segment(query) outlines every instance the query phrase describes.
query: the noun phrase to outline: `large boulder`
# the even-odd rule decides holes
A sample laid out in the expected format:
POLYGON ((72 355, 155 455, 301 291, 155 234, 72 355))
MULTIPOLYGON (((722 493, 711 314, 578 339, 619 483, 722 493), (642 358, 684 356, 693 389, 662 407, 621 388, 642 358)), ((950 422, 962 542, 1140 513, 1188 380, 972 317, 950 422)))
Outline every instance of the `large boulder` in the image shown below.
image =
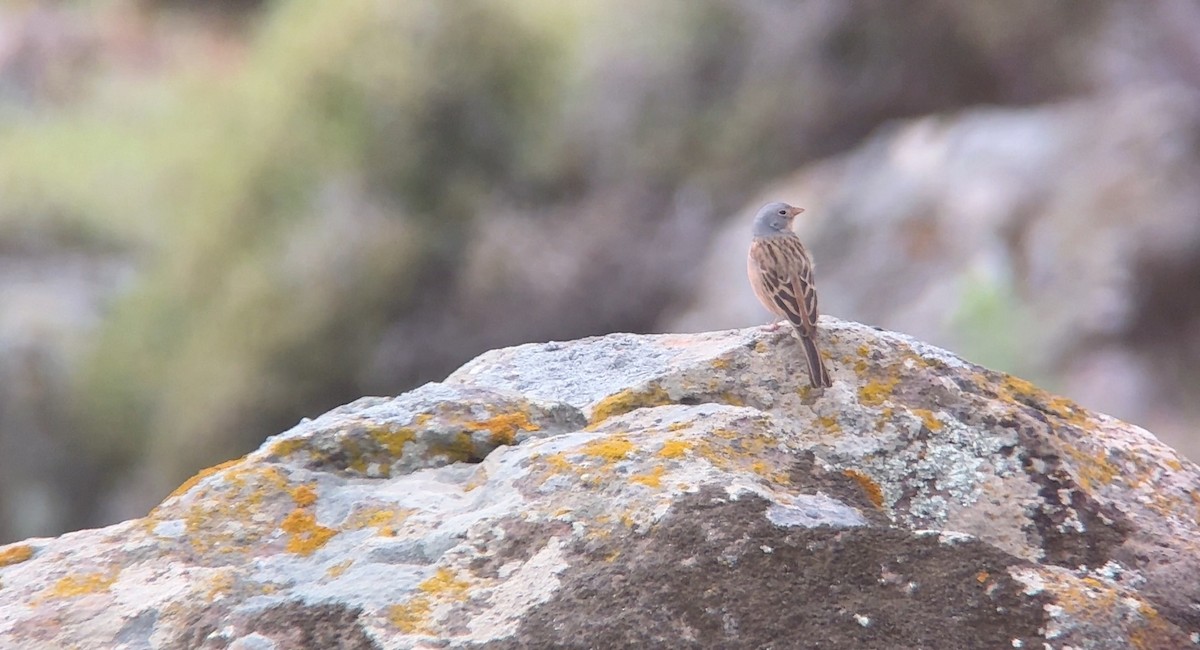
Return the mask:
POLYGON ((614 335, 563 343, 532 344, 485 353, 447 378, 394 398, 363 398, 272 438, 252 454, 200 473, 141 520, 0 547, 0 647, 240 648, 593 647, 848 648, 1181 648, 1200 639, 1200 469, 1141 430, 907 337, 825 317, 820 338, 835 384, 821 393, 808 388, 797 343, 786 330, 762 328, 684 335, 614 335))
POLYGON ((1032 107, 982 107, 891 123, 846 154, 813 163, 764 191, 719 233, 701 264, 694 300, 664 325, 670 331, 695 331, 748 325, 763 313, 741 275, 754 211, 765 200, 783 200, 807 208, 796 227, 814 255, 822 307, 827 313, 904 332, 955 351, 972 361, 1034 379, 1077 400, 1150 427, 1194 459, 1200 450, 1194 424, 1200 414, 1194 402, 1195 369, 1200 362, 1200 185, 1200 92, 1176 87, 1153 87, 1032 107))

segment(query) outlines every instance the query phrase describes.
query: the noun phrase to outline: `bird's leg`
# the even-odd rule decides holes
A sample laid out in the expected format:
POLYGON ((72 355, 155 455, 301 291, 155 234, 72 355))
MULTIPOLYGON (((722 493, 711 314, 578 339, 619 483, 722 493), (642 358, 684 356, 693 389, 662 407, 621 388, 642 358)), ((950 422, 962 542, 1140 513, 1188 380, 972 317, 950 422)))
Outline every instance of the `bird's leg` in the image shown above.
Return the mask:
POLYGON ((784 320, 777 320, 765 326, 765 331, 770 332, 775 332, 779 330, 779 328, 787 322, 785 318, 784 320))

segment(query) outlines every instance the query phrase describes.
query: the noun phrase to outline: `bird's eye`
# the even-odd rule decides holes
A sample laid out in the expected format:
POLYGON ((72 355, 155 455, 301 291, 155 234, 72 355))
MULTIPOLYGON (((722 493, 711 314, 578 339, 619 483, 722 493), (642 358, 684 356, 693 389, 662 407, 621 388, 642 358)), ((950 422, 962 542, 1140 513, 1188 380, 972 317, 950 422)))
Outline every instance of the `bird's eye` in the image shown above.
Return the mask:
POLYGON ((780 209, 778 212, 778 214, 782 216, 786 216, 787 214, 786 210, 784 209, 780 209))

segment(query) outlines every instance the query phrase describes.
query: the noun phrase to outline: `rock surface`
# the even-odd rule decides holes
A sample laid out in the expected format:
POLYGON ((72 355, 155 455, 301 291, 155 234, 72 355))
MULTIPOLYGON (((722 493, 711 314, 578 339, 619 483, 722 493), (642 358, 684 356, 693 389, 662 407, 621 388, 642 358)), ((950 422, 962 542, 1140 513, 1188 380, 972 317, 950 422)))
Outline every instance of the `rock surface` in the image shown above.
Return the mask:
POLYGON ((835 384, 820 395, 807 389, 801 355, 786 330, 748 329, 689 335, 615 335, 564 343, 534 344, 488 352, 440 382, 394 398, 364 398, 272 438, 251 455, 201 472, 141 520, 0 547, 0 647, 240 648, 701 647, 742 648, 1178 648, 1196 646, 1200 625, 1200 469, 1143 431, 901 335, 825 317, 820 338, 835 384))
POLYGON ((809 165, 752 201, 716 237, 701 271, 694 301, 664 328, 684 332, 745 325, 763 313, 737 269, 743 264, 754 209, 766 200, 783 200, 808 208, 796 227, 814 255, 822 308, 826 313, 903 332, 955 351, 975 362, 1054 384, 1055 390, 1150 428, 1191 458, 1200 455, 1194 423, 1200 419, 1193 391, 1200 354, 1200 219, 1196 219, 1200 196, 1200 127, 1200 96, 1193 90, 1157 87, 1026 108, 979 108, 891 123, 848 153, 809 165))

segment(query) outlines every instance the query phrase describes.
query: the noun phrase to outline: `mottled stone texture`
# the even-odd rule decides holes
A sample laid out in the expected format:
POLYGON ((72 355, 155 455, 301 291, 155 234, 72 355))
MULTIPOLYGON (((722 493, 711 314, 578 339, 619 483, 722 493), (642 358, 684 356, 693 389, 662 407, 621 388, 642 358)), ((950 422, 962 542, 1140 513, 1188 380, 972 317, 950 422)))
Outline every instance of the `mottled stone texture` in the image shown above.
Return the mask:
POLYGON ((242 648, 799 648, 1180 648, 1200 645, 1200 471, 1148 433, 901 335, 825 318, 820 337, 835 384, 821 393, 808 389, 801 351, 787 330, 752 329, 689 335, 615 335, 572 342, 528 345, 486 353, 445 380, 394 398, 364 398, 272 438, 250 456, 201 472, 140 521, 0 547, 0 647, 242 648))

